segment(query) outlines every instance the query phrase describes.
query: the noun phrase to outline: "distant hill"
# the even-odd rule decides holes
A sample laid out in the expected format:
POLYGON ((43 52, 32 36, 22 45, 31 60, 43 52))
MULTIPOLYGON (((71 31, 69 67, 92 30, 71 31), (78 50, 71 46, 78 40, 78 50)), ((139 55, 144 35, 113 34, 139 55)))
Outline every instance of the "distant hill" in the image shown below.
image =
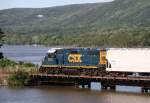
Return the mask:
POLYGON ((0 26, 6 33, 7 34, 16 34, 37 35, 89 35, 93 35, 112 34, 116 34, 122 30, 125 32, 131 31, 135 31, 137 32, 139 30, 143 31, 148 30, 150 29, 150 1, 148 0, 114 0, 116 1, 105 3, 81 4, 62 6, 46 8, 16 8, 12 9, 0 10, 0 26))
POLYGON ((0 27, 5 28, 9 31, 26 34, 37 34, 41 33, 54 34, 79 34, 85 32, 94 32, 97 30, 101 30, 111 28, 129 26, 131 27, 136 26, 149 26, 150 24, 150 1, 148 0, 115 0, 114 2, 106 3, 85 4, 75 5, 62 6, 49 8, 34 9, 28 8, 19 8, 3 10, 0 11, 0 27))

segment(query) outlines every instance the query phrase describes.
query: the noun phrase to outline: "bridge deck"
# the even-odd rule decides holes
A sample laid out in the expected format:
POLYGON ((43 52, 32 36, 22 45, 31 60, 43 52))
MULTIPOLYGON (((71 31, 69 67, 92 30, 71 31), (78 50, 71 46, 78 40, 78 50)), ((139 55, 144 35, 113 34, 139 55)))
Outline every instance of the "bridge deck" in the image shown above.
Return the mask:
POLYGON ((131 76, 125 77, 118 77, 106 76, 100 77, 102 76, 84 76, 68 75, 48 74, 35 74, 31 75, 31 78, 36 78, 36 80, 38 80, 42 82, 43 81, 53 81, 57 82, 62 81, 79 82, 81 83, 82 81, 82 83, 87 82, 99 82, 104 83, 108 85, 122 85, 137 86, 146 87, 150 87, 150 77, 135 77, 131 76))
POLYGON ((124 77, 119 77, 105 76, 101 77, 103 76, 84 76, 80 75, 82 76, 72 75, 68 75, 54 74, 34 74, 31 76, 39 76, 43 77, 56 78, 75 78, 80 79, 78 78, 83 79, 92 79, 105 80, 105 79, 110 80, 114 79, 117 80, 126 80, 141 81, 149 81, 150 83, 150 77, 147 76, 139 77, 140 76, 136 77, 132 76, 124 77))

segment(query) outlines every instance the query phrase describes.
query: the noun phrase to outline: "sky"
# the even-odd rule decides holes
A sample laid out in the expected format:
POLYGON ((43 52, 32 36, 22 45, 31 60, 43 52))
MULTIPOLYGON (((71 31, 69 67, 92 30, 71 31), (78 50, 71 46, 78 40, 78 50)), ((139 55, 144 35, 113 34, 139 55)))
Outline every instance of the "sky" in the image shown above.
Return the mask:
POLYGON ((0 10, 4 9, 13 8, 38 8, 49 7, 58 6, 71 4, 75 4, 88 3, 104 2, 109 2, 114 0, 0 0, 0 10))

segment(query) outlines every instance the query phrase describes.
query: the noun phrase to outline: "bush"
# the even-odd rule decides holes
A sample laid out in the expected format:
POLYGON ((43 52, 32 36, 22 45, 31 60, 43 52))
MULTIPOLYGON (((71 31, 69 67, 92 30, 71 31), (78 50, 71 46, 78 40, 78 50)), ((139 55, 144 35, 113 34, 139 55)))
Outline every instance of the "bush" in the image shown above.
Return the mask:
POLYGON ((8 79, 9 86, 24 86, 25 85, 27 80, 28 80, 29 74, 29 73, 23 70, 20 70, 19 68, 19 70, 11 75, 8 79))
POLYGON ((17 63, 17 62, 12 61, 6 58, 2 58, 4 59, 0 59, 0 69, 4 70, 5 72, 6 70, 9 75, 8 78, 8 85, 11 86, 24 86, 26 84, 29 77, 29 74, 36 72, 36 66, 34 64, 30 63, 26 63, 21 61, 17 63))
POLYGON ((4 68, 5 67, 11 66, 15 66, 17 63, 6 58, 2 58, 1 60, 0 58, 0 67, 4 68))
POLYGON ((35 67, 35 65, 31 63, 24 63, 23 65, 26 67, 35 67))

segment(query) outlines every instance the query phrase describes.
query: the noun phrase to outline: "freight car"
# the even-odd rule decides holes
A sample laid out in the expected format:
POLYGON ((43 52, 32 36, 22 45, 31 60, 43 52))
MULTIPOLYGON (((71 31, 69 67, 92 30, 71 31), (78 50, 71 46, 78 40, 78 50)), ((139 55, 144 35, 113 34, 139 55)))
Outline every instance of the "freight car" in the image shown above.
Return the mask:
POLYGON ((40 68, 40 72, 44 73, 61 74, 79 75, 102 75, 106 70, 106 66, 107 62, 106 57, 106 49, 90 48, 73 48, 65 49, 57 48, 53 48, 49 50, 44 59, 40 68))
POLYGON ((118 72, 131 74, 135 76, 150 76, 150 49, 148 48, 112 48, 107 51, 107 55, 106 57, 109 62, 111 65, 111 67, 108 66, 106 69, 106 71, 111 72, 118 72))

